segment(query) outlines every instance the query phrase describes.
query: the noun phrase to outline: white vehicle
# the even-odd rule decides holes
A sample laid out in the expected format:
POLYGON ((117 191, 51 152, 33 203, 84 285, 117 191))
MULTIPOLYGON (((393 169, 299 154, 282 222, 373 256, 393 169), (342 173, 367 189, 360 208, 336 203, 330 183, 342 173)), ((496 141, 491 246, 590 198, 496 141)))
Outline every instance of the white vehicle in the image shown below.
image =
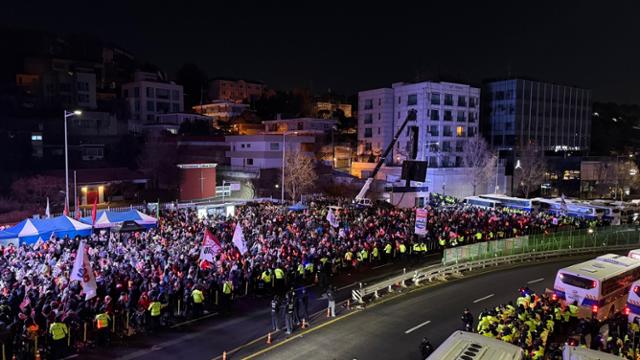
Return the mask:
POLYGON ((616 356, 612 354, 576 346, 565 345, 563 349, 563 360, 620 360, 620 357, 616 356))
POLYGON ((497 200, 487 199, 477 196, 471 196, 464 198, 463 202, 468 205, 484 208, 499 208, 503 207, 501 202, 497 200))
POLYGON ((552 199, 536 198, 539 202, 541 210, 550 213, 558 215, 566 214, 567 216, 580 217, 590 219, 595 219, 602 216, 603 210, 598 211, 597 209, 590 205, 573 202, 569 200, 565 200, 565 204, 562 204, 562 200, 559 198, 552 199))
POLYGON ((640 318, 640 281, 636 281, 631 285, 628 297, 626 307, 624 311, 627 316, 629 322, 633 322, 635 318, 640 318))
POLYGON ((455 360, 462 359, 485 360, 520 360, 525 358, 525 354, 523 349, 517 346, 495 339, 478 334, 460 331, 456 331, 445 340, 427 359, 430 360, 455 360))
POLYGON ((632 283, 640 278, 640 260, 635 259, 625 256, 613 254, 606 254, 590 260, 560 269, 556 276, 553 292, 555 297, 567 306, 575 302, 580 308, 580 317, 589 317, 593 314, 599 319, 604 319, 609 317, 617 311, 625 308, 630 287, 632 283))
POLYGON ((640 249, 633 249, 635 250, 630 250, 627 256, 631 258, 640 260, 640 249))
POLYGON ((505 195, 499 194, 487 194, 485 195, 479 195, 480 198, 499 201, 502 205, 502 206, 510 208, 529 211, 536 210, 540 207, 540 202, 536 199, 529 199, 514 197, 510 197, 505 195))

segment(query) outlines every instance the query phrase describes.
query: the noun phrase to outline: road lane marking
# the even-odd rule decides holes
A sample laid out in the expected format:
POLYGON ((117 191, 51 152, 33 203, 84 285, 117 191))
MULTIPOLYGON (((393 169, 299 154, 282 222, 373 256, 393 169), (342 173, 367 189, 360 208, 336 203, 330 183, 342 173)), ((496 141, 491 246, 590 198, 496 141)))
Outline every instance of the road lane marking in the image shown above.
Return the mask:
POLYGON ((428 320, 409 329, 405 331, 405 334, 408 334, 420 328, 421 327, 426 325, 430 323, 432 321, 428 320))
POLYGON ((494 296, 496 294, 491 294, 489 295, 488 295, 484 297, 474 300, 473 303, 477 303, 488 299, 494 296))
POLYGON ((528 281, 527 285, 528 284, 534 284, 539 282, 544 281, 544 278, 539 278, 537 279, 536 279, 528 281))

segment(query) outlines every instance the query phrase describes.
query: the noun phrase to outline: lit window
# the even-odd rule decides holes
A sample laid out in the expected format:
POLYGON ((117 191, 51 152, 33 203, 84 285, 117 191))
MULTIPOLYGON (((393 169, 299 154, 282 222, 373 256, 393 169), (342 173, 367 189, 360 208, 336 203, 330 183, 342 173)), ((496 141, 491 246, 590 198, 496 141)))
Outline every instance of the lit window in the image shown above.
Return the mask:
POLYGON ((456 133, 458 137, 460 137, 464 136, 464 127, 460 126, 456 127, 456 133))
POLYGON ((32 141, 42 141, 42 135, 32 135, 31 138, 32 141))

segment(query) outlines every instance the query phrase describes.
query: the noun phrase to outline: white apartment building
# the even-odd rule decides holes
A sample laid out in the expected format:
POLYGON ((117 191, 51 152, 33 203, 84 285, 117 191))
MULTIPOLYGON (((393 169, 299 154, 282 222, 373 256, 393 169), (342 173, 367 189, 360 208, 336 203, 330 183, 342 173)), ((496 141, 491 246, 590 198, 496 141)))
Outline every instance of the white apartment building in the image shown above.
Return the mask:
POLYGON ((174 113, 184 112, 183 93, 183 87, 172 82, 164 81, 156 74, 144 72, 135 72, 134 81, 122 86, 122 94, 129 107, 130 112, 129 131, 139 133, 142 131, 142 126, 147 123, 155 123, 157 114, 174 113))
POLYGON ((358 127, 358 154, 379 156, 391 141, 396 131, 405 119, 409 110, 413 109, 417 110, 417 119, 409 122, 394 147, 392 156, 387 157, 387 165, 399 165, 414 154, 416 160, 428 161, 430 167, 458 167, 462 165, 461 151, 465 141, 478 133, 479 107, 480 89, 463 84, 443 82, 422 82, 420 83, 394 83, 391 88, 383 88, 359 92, 358 127))
POLYGON ((292 134, 287 136, 272 134, 263 134, 259 135, 248 135, 226 136, 225 141, 230 150, 226 152, 226 157, 230 159, 231 168, 242 169, 259 169, 282 168, 283 144, 286 148, 286 152, 293 151, 302 151, 312 157, 315 140, 314 136, 297 136, 292 134))

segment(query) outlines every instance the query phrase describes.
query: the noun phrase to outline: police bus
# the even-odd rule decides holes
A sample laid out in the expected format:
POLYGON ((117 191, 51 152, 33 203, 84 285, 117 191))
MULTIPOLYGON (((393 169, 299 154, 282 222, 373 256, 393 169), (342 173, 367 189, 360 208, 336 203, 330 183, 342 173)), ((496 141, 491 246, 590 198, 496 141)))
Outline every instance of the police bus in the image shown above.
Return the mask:
POLYGON ((627 301, 627 303, 624 312, 628 317, 628 320, 630 323, 634 321, 635 318, 640 318, 640 281, 636 281, 631 285, 627 301))
POLYGON ((613 254, 606 254, 590 260, 561 269, 557 272, 552 295, 566 305, 576 303, 580 307, 579 316, 584 317, 595 315, 600 320, 611 316, 618 310, 622 310, 626 307, 627 296, 632 283, 640 278, 640 260, 635 259, 625 256, 613 254))
POLYGON ((588 349, 583 347, 577 346, 565 345, 563 349, 563 360, 620 360, 620 357, 614 355, 609 353, 605 353, 600 351, 588 349))
POLYGON ((523 349, 517 346, 492 338, 487 337, 479 334, 461 331, 456 331, 445 340, 427 359, 430 360, 455 360, 462 359, 485 360, 520 360, 525 358, 525 354, 523 349))
POLYGON ((537 199, 529 199, 514 197, 510 197, 505 195, 499 194, 488 194, 484 195, 479 195, 480 198, 498 201, 505 207, 521 210, 530 211, 539 209, 540 204, 537 199))
POLYGON ((603 212, 602 210, 598 211, 592 205, 576 203, 565 199, 564 205, 560 198, 552 199, 536 198, 538 199, 540 206, 540 210, 556 215, 566 215, 576 217, 580 217, 588 219, 596 219, 602 216, 603 212))
POLYGON ((502 207, 502 203, 501 202, 497 200, 487 199, 482 198, 478 196, 471 196, 464 198, 463 202, 468 205, 484 208, 496 208, 498 209, 502 207))

